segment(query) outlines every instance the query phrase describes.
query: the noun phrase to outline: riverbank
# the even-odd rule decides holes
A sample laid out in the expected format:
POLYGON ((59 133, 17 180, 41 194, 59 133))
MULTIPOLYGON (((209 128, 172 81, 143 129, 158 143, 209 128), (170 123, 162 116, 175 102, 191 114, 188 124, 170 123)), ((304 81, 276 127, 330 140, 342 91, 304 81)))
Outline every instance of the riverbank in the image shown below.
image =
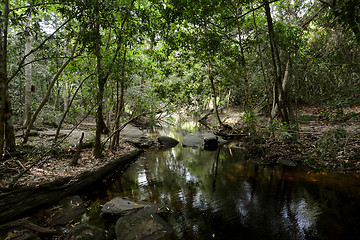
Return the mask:
MULTIPOLYGON (((256 134, 249 134, 247 122, 249 121, 241 111, 232 109, 222 111, 221 118, 224 123, 232 127, 235 133, 243 134, 247 136, 239 140, 244 142, 245 152, 249 159, 257 158, 257 162, 261 164, 277 164, 283 160, 295 162, 298 165, 305 165, 310 167, 316 171, 334 171, 347 174, 360 174, 360 107, 345 108, 334 110, 317 107, 305 107, 305 106, 297 108, 296 122, 296 126, 289 126, 282 124, 276 119, 270 127, 269 122, 269 118, 264 114, 257 114, 255 118, 255 122, 256 134)), ((207 125, 216 125, 217 121, 213 113, 208 117, 208 121, 207 125)))

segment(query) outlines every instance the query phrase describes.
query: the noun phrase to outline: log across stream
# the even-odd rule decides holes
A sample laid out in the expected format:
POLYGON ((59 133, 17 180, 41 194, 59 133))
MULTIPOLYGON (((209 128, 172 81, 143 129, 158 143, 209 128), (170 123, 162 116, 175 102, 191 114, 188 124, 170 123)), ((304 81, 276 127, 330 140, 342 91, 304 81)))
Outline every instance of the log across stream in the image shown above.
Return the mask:
POLYGON ((116 169, 121 165, 129 162, 135 159, 143 150, 134 150, 126 154, 111 161, 104 166, 90 172, 86 172, 76 178, 64 178, 51 183, 32 188, 20 188, 12 191, 0 193, 0 223, 7 222, 20 216, 27 212, 43 206, 49 205, 55 203, 65 197, 76 193, 82 189, 90 186, 94 183, 102 179, 102 178, 116 169))

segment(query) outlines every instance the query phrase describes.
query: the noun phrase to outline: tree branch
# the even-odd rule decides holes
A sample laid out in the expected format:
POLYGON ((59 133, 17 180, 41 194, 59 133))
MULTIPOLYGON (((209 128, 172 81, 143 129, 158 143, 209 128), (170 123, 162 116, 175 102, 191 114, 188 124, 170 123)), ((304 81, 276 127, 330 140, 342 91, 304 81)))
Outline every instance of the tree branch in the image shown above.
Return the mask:
MULTIPOLYGON (((262 4, 257 7, 253 8, 247 12, 237 17, 225 17, 222 19, 240 19, 246 16, 246 15, 251 13, 263 7, 265 5, 263 4, 262 4)), ((274 1, 270 1, 269 4, 280 1, 281 0, 272 0, 274 1)))
POLYGON ((15 11, 26 8, 31 8, 40 6, 53 5, 65 5, 69 6, 68 4, 64 4, 63 2, 45 3, 43 0, 43 3, 39 4, 35 4, 31 5, 23 6, 10 9, 9 8, 9 13, 13 11, 15 11))
POLYGON ((8 84, 20 71, 23 68, 25 59, 30 55, 38 50, 50 39, 63 27, 73 19, 71 18, 70 18, 61 25, 51 34, 37 47, 29 52, 29 53, 24 56, 20 62, 17 69, 7 81, 8 84))

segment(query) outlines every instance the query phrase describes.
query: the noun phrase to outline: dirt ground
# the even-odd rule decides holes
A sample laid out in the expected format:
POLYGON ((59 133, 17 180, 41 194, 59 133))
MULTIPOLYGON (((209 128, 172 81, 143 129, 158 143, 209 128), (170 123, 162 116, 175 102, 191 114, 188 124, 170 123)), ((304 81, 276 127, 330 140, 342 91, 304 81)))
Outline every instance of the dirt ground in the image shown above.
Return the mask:
MULTIPOLYGON (((335 171, 348 174, 360 174, 360 106, 355 106, 350 108, 332 109, 310 106, 302 106, 297 108, 296 115, 297 123, 292 130, 289 126, 281 124, 276 120, 270 129, 269 118, 263 114, 258 114, 256 123, 257 133, 255 136, 247 138, 249 155, 259 155, 262 163, 275 163, 280 159, 287 159, 295 162, 299 165, 307 165, 314 169, 314 171, 335 171)), ((242 123, 236 123, 236 119, 244 118, 244 114, 232 109, 223 113, 225 124, 236 125, 240 128, 246 128, 246 124, 242 123)))

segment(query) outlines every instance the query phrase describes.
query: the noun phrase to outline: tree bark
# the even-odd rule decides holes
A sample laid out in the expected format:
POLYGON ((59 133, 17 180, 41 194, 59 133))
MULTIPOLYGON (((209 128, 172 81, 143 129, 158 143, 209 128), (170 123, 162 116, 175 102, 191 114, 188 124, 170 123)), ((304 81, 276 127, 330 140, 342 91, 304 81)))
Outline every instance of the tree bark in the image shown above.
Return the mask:
POLYGON ((23 122, 24 127, 27 127, 30 121, 31 117, 31 112, 32 94, 31 90, 32 80, 32 65, 31 63, 32 59, 32 55, 30 54, 31 50, 31 37, 30 33, 31 17, 27 15, 26 24, 26 28, 25 32, 26 36, 25 51, 25 56, 27 56, 24 63, 25 63, 25 99, 24 120, 24 124, 23 122))
POLYGON ((211 63, 209 59, 208 66, 208 76, 209 80, 213 95, 213 103, 215 111, 216 117, 220 126, 223 126, 223 124, 220 118, 217 103, 217 96, 215 86, 213 79, 213 78, 211 70, 211 63))
POLYGON ((281 66, 281 62, 276 40, 270 8, 269 1, 267 0, 263 0, 264 5, 267 19, 268 27, 268 31, 270 39, 271 51, 273 67, 274 77, 275 78, 274 85, 274 107, 278 106, 279 114, 282 122, 286 123, 290 123, 289 112, 289 106, 285 98, 286 94, 283 90, 282 85, 282 75, 283 75, 281 66))
MULTIPOLYGON (((118 105, 117 103, 118 108, 116 112, 116 116, 115 123, 113 131, 114 131, 119 128, 120 122, 120 117, 121 117, 124 106, 124 101, 125 83, 124 85, 125 77, 125 63, 127 50, 125 45, 124 50, 122 66, 121 78, 120 87, 120 94, 118 100, 118 105)), ((111 148, 113 148, 119 144, 120 134, 120 133, 121 132, 117 131, 112 142, 111 143, 111 148)))
POLYGON ((94 147, 94 154, 95 158, 100 158, 101 156, 101 136, 103 129, 103 122, 104 124, 103 115, 103 99, 105 84, 106 83, 102 69, 101 54, 101 44, 100 25, 98 22, 95 27, 96 28, 96 32, 97 38, 95 45, 95 54, 97 62, 97 71, 98 83, 97 104, 98 105, 96 115, 96 131, 94 147))
POLYGON ((5 0, 4 2, 3 21, 0 25, 0 160, 2 157, 6 146, 6 151, 12 152, 16 150, 15 138, 14 129, 12 123, 12 111, 10 99, 8 91, 7 61, 7 37, 8 33, 9 13, 9 1, 5 0))

